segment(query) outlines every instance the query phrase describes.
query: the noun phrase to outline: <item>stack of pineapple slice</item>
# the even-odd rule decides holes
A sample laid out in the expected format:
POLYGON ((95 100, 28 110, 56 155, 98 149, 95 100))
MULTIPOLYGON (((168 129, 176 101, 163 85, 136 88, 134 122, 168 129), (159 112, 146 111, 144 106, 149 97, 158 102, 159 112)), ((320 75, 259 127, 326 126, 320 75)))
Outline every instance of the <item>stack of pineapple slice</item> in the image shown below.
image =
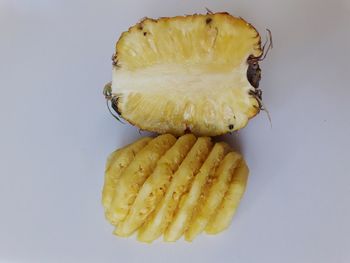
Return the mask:
POLYGON ((177 241, 183 234, 186 240, 191 241, 203 231, 212 235, 222 231, 228 227, 235 212, 237 206, 244 192, 248 175, 248 169, 245 162, 239 154, 232 151, 226 143, 220 142, 214 144, 209 137, 197 137, 192 134, 186 134, 178 138, 166 133, 155 138, 143 138, 127 146, 112 153, 107 161, 102 201, 107 219, 116 227, 114 233, 119 236, 127 237, 136 232, 139 240, 145 242, 151 242, 162 235, 165 241, 177 241))

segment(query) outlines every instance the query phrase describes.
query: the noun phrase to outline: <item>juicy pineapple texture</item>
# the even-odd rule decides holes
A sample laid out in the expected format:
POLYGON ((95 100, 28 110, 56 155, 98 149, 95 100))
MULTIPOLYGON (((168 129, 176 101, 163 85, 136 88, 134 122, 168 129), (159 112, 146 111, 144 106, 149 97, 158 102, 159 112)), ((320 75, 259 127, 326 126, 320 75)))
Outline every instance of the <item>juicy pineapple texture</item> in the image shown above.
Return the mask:
POLYGON ((123 237, 129 236, 136 232, 140 241, 150 243, 162 235, 165 241, 176 241, 183 235, 187 241, 191 241, 199 234, 204 231, 210 234, 219 233, 228 227, 237 208, 245 189, 249 171, 240 154, 233 152, 227 144, 223 142, 213 143, 209 137, 197 137, 192 134, 186 134, 176 139, 173 135, 165 134, 152 139, 147 137, 112 153, 107 161, 104 187, 102 193, 102 201, 107 219, 115 226, 114 234, 123 237))
POLYGON ((143 130, 147 130, 159 133, 168 133, 179 135, 190 132, 202 136, 214 136, 237 130, 245 126, 249 120, 259 112, 260 105, 255 96, 257 85, 248 81, 247 72, 249 66, 248 58, 259 58, 262 53, 260 37, 255 28, 241 18, 234 17, 226 13, 216 13, 214 14, 182 16, 170 18, 150 19, 146 18, 122 34, 116 45, 116 51, 113 57, 113 71, 111 91, 114 103, 113 107, 122 117, 143 130))

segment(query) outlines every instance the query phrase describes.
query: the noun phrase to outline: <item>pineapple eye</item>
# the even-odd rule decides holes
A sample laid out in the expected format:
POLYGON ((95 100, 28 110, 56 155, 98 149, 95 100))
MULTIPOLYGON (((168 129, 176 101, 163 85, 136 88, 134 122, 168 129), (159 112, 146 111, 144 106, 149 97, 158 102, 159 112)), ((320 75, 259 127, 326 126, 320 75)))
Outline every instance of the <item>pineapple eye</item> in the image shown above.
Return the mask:
POLYGON ((212 22, 212 18, 207 18, 206 20, 206 24, 210 24, 212 22))
POLYGON ((234 125, 232 124, 231 125, 230 123, 229 128, 231 131, 234 127, 234 125))

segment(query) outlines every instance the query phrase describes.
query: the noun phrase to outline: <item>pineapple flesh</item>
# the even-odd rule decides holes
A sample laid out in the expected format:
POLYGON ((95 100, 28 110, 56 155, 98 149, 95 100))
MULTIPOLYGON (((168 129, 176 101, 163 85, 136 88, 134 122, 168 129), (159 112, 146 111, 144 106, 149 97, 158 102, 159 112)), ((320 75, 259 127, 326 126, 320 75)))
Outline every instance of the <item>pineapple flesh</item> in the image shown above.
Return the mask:
POLYGON ((157 162, 166 151, 176 142, 176 138, 168 133, 157 137, 148 143, 140 152, 136 154, 135 158, 125 170, 116 183, 116 189, 114 198, 110 210, 112 222, 117 223, 125 218, 127 215, 131 205, 134 201, 140 188, 156 166, 157 162))
POLYGON ((135 154, 139 152, 152 138, 146 137, 135 142, 131 145, 129 145, 112 153, 108 158, 105 171, 105 181, 103 191, 103 196, 102 203, 105 209, 106 213, 106 218, 110 221, 112 221, 110 209, 115 194, 116 184, 118 180, 128 165, 134 160, 135 154))
POLYGON ((176 208, 182 206, 182 200, 186 195, 187 190, 193 177, 198 171, 205 160, 212 146, 211 138, 205 137, 200 137, 197 141, 175 174, 173 179, 164 197, 151 217, 140 229, 138 233, 138 240, 145 242, 151 242, 159 237, 164 232, 166 228, 171 222, 176 208))
POLYGON ((243 159, 237 169, 237 170, 234 174, 232 179, 228 190, 226 193, 222 202, 216 211, 215 214, 205 228, 205 232, 209 234, 216 234, 226 229, 230 224, 235 213, 239 203, 245 191, 246 186, 249 172, 248 168, 243 159))
POLYGON ((189 192, 184 198, 183 204, 174 217, 172 221, 164 234, 164 240, 169 241, 175 241, 181 237, 185 230, 188 226, 188 223, 192 216, 194 211, 198 206, 198 201, 200 200, 200 196, 205 185, 208 180, 216 170, 222 160, 226 154, 229 150, 229 146, 225 143, 217 143, 213 148, 208 157, 202 166, 199 172, 194 179, 189 192))
POLYGON ((261 39, 254 27, 242 19, 232 16, 227 13, 209 13, 205 15, 193 15, 168 18, 152 19, 146 18, 122 34, 116 45, 116 51, 113 57, 113 69, 111 89, 112 106, 120 116, 141 129, 156 132, 161 134, 168 133, 175 135, 180 135, 191 132, 199 136, 215 136, 243 128, 250 118, 254 117, 260 110, 258 83, 260 79, 260 69, 257 63, 263 52, 261 46, 261 39), (251 60, 258 70, 252 70, 251 60))
POLYGON ((173 176, 173 172, 176 171, 191 148, 196 141, 196 137, 190 133, 179 138, 176 142, 161 158, 158 162, 156 167, 152 174, 147 179, 140 190, 125 220, 119 224, 114 233, 121 236, 130 236, 136 229, 140 227, 145 220, 154 210, 164 195, 173 176))
POLYGON ((186 134, 176 139, 173 135, 166 134, 153 138, 143 138, 134 143, 112 153, 107 161, 104 187, 102 193, 102 201, 107 219, 115 226, 114 234, 125 238, 136 232, 140 241, 150 243, 162 235, 165 241, 175 241, 184 235, 187 241, 191 241, 204 230, 207 234, 215 234, 224 230, 228 227, 237 208, 245 189, 248 176, 248 169, 240 154, 234 152, 226 143, 221 142, 213 143, 210 137, 197 137, 192 134, 186 134))
POLYGON ((195 237, 204 230, 209 220, 216 210, 228 189, 228 187, 235 169, 241 158, 237 153, 230 152, 224 158, 215 174, 215 178, 212 178, 213 182, 209 190, 205 196, 204 195, 205 200, 203 203, 199 203, 197 211, 193 216, 185 235, 186 240, 192 241, 195 237))

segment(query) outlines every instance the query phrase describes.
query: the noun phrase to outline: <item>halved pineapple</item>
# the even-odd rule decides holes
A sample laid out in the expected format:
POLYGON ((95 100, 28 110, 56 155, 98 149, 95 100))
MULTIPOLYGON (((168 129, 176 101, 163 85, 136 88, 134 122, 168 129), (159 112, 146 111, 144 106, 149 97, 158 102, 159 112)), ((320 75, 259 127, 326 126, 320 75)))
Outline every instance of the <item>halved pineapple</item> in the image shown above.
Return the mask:
POLYGON ((108 159, 106 167, 105 183, 102 194, 102 201, 108 220, 116 227, 114 234, 125 237, 137 231, 139 240, 145 242, 151 242, 163 234, 165 241, 174 241, 184 235, 186 240, 190 241, 203 230, 211 234, 219 232, 227 228, 242 196, 245 188, 248 174, 248 169, 240 155, 232 151, 226 143, 220 142, 214 144, 209 137, 201 137, 197 138, 192 134, 183 135, 177 139, 169 134, 164 134, 153 139, 145 138, 112 153, 108 159))
POLYGON ((117 112, 122 117, 143 130, 180 135, 191 132, 197 135, 214 136, 237 130, 245 126, 249 120, 259 112, 261 92, 258 88, 260 77, 260 70, 258 62, 262 54, 260 36, 254 27, 241 18, 234 17, 226 13, 209 13, 205 15, 180 16, 169 18, 152 19, 146 18, 122 34, 116 45, 116 51, 113 57, 113 74, 111 87, 107 87, 108 98, 112 100, 112 106, 117 112))

